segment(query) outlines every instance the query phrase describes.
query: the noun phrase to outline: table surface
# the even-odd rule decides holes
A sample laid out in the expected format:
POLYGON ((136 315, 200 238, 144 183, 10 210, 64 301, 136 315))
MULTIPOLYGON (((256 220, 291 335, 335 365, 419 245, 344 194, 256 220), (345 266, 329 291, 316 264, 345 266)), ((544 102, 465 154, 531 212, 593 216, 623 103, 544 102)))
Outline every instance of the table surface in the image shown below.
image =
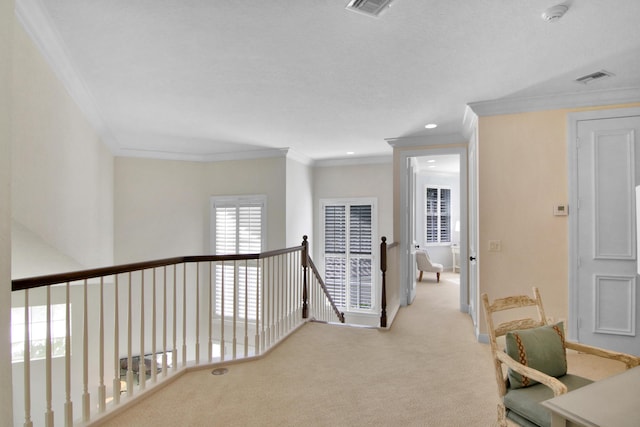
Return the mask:
POLYGON ((564 418, 579 425, 593 427, 605 426, 626 427, 640 427, 640 366, 619 374, 597 381, 589 385, 542 402, 542 405, 564 418))

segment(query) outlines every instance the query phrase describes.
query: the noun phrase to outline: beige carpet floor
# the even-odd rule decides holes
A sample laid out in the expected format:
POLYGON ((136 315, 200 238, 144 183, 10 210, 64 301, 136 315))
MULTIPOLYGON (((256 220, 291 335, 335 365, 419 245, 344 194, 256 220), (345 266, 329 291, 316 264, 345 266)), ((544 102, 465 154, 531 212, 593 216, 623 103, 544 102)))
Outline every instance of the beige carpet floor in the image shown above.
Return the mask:
MULTIPOLYGON (((400 310, 391 329, 387 331, 312 323, 307 324, 265 357, 256 361, 229 365, 227 375, 213 376, 209 370, 190 372, 104 424, 112 426, 493 426, 496 418, 497 393, 488 345, 476 343, 470 317, 458 311, 458 285, 448 272, 438 284, 425 278, 417 287, 417 297, 412 305, 400 310)), ((609 367, 574 354, 584 371, 600 376, 608 375, 609 367)))

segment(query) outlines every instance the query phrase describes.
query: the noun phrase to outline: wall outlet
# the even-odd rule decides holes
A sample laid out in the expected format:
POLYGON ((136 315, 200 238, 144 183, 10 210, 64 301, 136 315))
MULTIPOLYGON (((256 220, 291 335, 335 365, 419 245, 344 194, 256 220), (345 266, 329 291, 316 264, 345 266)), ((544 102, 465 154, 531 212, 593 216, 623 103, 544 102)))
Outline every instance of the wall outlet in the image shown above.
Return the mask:
POLYGON ((500 252, 501 250, 501 241, 499 240, 489 240, 489 252, 500 252))

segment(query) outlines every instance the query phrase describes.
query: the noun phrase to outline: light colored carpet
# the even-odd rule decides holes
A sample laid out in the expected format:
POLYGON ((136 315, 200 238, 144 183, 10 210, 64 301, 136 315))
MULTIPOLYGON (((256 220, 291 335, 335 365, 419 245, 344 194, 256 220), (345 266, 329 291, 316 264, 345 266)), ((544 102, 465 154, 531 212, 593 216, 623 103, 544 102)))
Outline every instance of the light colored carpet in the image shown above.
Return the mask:
MULTIPOLYGON (((488 346, 476 342, 469 316, 458 311, 458 285, 446 278, 453 273, 444 273, 440 284, 426 279, 418 284, 416 301, 410 307, 401 309, 389 331, 312 323, 307 324, 264 358, 256 361, 229 365, 227 375, 213 376, 209 370, 191 372, 104 424, 110 426, 421 426, 494 426, 496 416, 497 392, 488 346)), ((585 362, 586 370, 600 369, 600 365, 585 362)))

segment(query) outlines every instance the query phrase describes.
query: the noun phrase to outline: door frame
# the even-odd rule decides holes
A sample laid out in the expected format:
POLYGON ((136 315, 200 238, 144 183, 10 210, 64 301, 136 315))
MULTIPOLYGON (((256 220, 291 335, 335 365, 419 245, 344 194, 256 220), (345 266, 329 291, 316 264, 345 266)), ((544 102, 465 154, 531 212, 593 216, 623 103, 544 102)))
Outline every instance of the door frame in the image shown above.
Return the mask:
POLYGON ((401 268, 400 285, 401 292, 400 299, 402 307, 411 304, 411 290, 414 284, 410 282, 410 275, 407 270, 415 267, 415 265, 410 265, 412 240, 409 235, 408 215, 401 211, 411 205, 411 198, 415 197, 415 194, 409 194, 410 186, 408 180, 408 158, 413 157, 419 157, 437 155, 445 155, 458 154, 460 161, 460 217, 461 221, 460 238, 460 290, 459 294, 460 312, 468 312, 469 307, 468 256, 468 179, 467 144, 448 147, 426 148, 404 150, 399 153, 400 195, 400 254, 399 265, 409 267, 405 269, 401 268))
POLYGON ((578 217, 571 211, 576 211, 579 205, 578 194, 578 169, 577 165, 578 135, 578 124, 583 121, 640 116, 640 107, 618 108, 568 113, 567 118, 568 177, 569 207, 569 236, 568 277, 569 281, 568 292, 568 338, 579 342, 578 296, 577 274, 578 270, 578 217))

